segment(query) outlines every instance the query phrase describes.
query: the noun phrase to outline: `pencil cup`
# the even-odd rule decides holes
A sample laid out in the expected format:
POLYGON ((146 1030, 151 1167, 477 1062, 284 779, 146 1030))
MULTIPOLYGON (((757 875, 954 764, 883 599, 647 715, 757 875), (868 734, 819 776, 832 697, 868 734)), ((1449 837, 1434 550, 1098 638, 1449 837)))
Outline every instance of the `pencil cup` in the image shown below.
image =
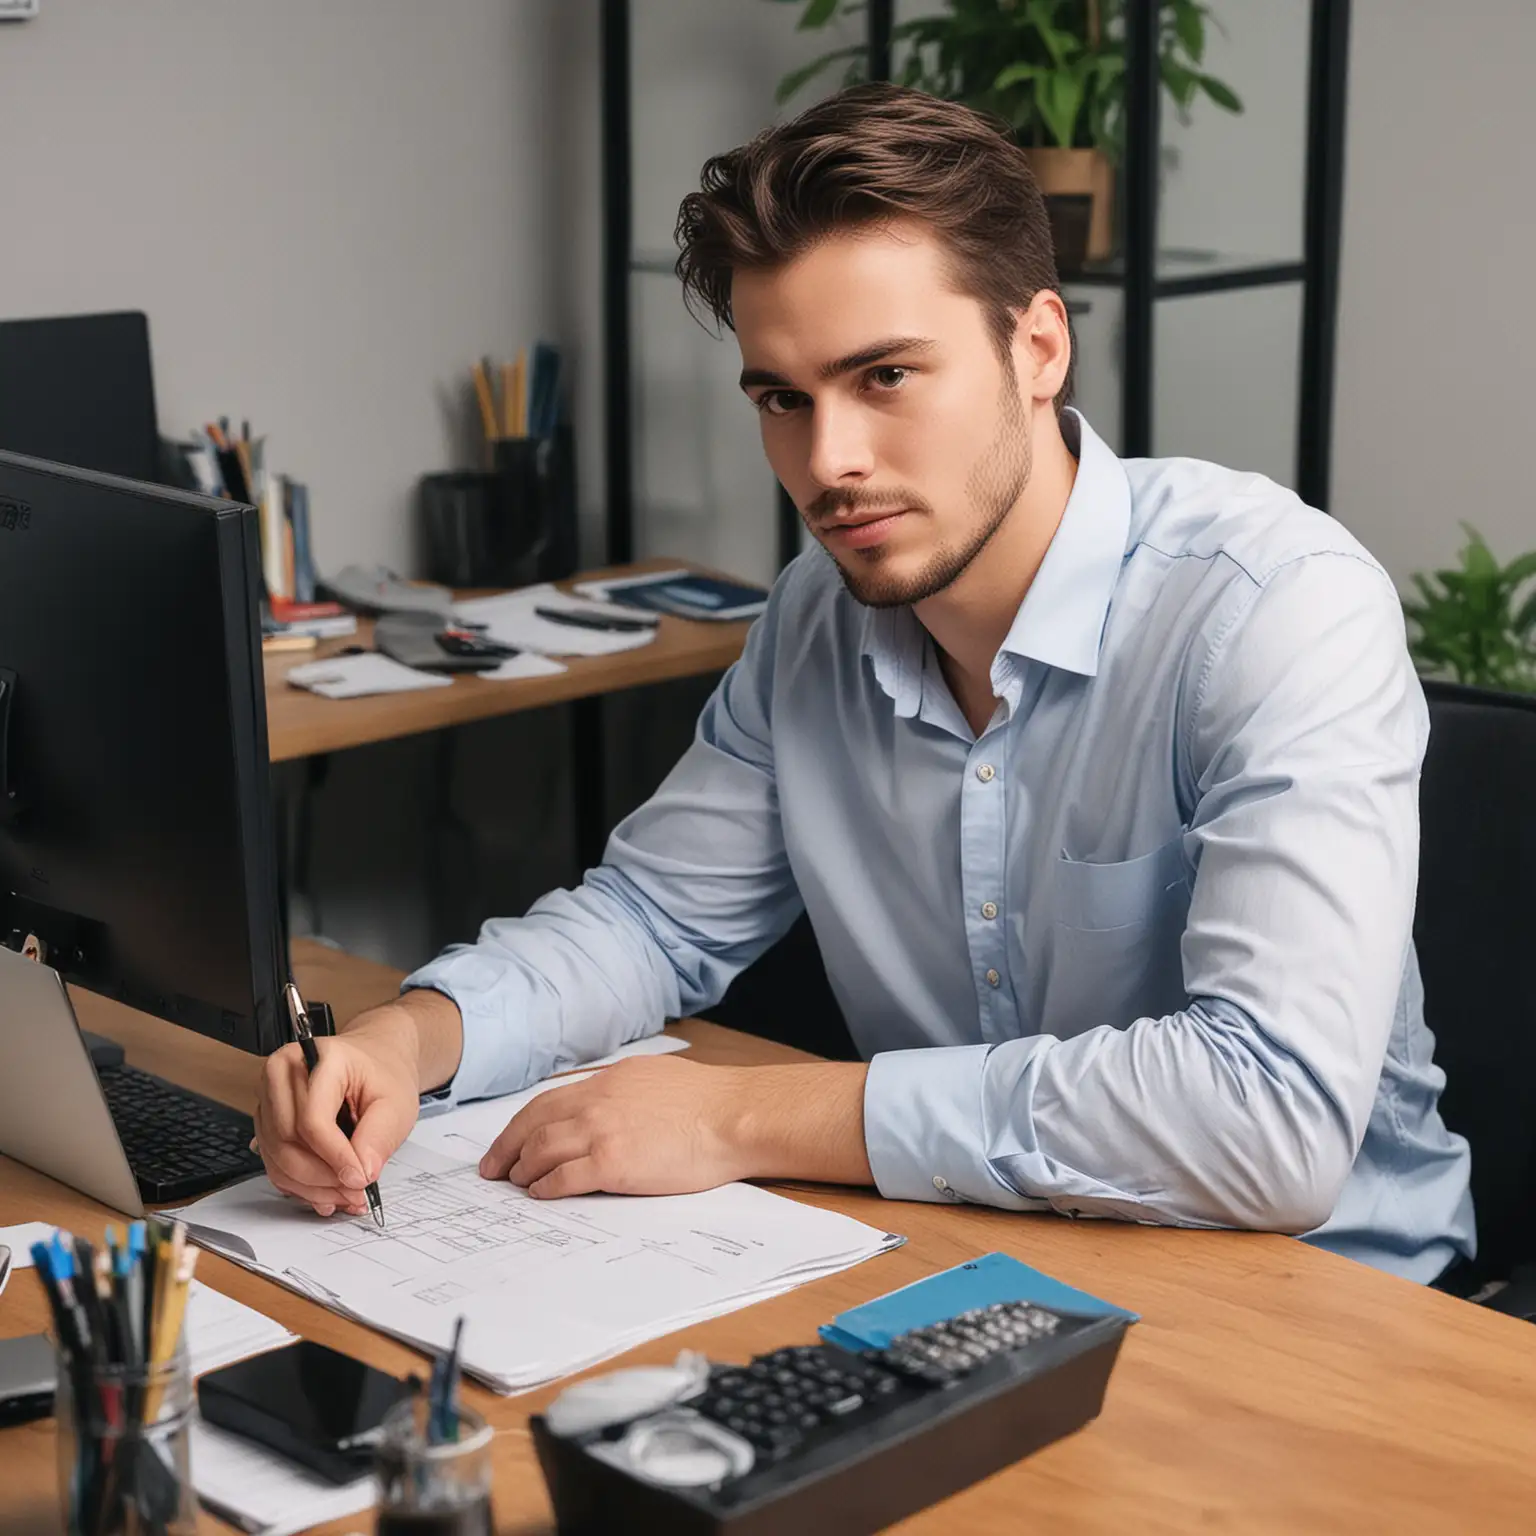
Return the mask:
POLYGON ((111 1366, 78 1358, 62 1346, 57 1352, 56 1414, 60 1503, 68 1536, 191 1536, 196 1526, 196 1497, 190 1474, 190 1431, 194 1401, 192 1379, 183 1346, 167 1361, 144 1367, 111 1366))
POLYGON ((428 1398, 420 1393, 415 1398, 398 1404, 385 1416, 382 1438, 374 1456, 378 1490, 377 1536, 492 1536, 491 1486, 493 1428, 470 1409, 458 1408, 458 1439, 438 1444, 430 1443, 427 1431, 428 1398))

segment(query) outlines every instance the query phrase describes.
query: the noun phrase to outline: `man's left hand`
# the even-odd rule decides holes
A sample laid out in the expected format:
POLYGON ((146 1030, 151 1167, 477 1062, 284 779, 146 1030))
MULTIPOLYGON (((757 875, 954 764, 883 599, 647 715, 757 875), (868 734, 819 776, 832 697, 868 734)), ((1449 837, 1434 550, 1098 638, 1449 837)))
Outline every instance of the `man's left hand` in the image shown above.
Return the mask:
POLYGON ((870 1183, 862 1126, 863 1065, 826 1064, 727 1068, 667 1056, 629 1059, 572 1085, 545 1090, 517 1113, 481 1159, 480 1173, 487 1178, 508 1178, 541 1199, 595 1192, 648 1195, 694 1192, 743 1178, 774 1176, 870 1183))

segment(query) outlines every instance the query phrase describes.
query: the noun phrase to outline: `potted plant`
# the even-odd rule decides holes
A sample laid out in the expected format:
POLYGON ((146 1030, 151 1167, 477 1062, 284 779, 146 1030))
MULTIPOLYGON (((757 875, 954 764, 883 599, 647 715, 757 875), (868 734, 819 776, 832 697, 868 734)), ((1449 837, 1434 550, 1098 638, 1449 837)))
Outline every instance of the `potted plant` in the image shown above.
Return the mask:
POLYGON ((1536 692, 1536 550, 1501 566, 1478 531, 1463 523, 1468 540, 1460 554, 1460 567, 1436 571, 1432 578, 1417 572, 1411 579, 1419 599, 1404 599, 1403 610, 1414 630, 1409 649, 1420 672, 1427 677, 1449 677, 1459 683, 1507 692, 1536 692))
MULTIPOLYGON (((947 0, 947 13, 903 22, 892 29, 893 79, 942 97, 961 101, 1003 119, 1027 152, 1046 198, 1088 198, 1091 202, 1085 255, 1090 261, 1108 257, 1112 251, 1113 169, 1121 159, 1124 141, 1124 0, 947 0)), ((1159 25, 1159 74, 1183 121, 1200 93, 1230 112, 1242 112, 1242 103, 1227 85, 1202 71, 1209 6, 1202 0, 1163 0, 1159 25)), ((782 104, 833 64, 843 62, 845 85, 867 78, 867 52, 861 44, 827 52, 783 77, 776 96, 782 104)), ((812 31, 863 9, 862 0, 804 0, 798 29, 812 31)), ((1065 271, 1077 264, 1069 251, 1058 251, 1065 271)))

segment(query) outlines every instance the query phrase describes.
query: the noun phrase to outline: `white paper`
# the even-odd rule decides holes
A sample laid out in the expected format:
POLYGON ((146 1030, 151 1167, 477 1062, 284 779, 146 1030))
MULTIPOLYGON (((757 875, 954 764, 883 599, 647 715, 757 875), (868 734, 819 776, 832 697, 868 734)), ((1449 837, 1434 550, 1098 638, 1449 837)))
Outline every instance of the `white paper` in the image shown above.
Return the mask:
POLYGON ((14 1226, 0 1228, 0 1246, 7 1246, 11 1251, 11 1268, 15 1270, 33 1267, 31 1245, 37 1242, 49 1242, 57 1228, 43 1222, 30 1222, 14 1226))
POLYGON ((542 655, 525 652, 516 656, 504 659, 495 669, 474 674, 484 681, 500 681, 561 674, 569 670, 564 664, 542 655))
POLYGON ((184 1327, 191 1373, 195 1377, 228 1364, 291 1343, 296 1336, 280 1324, 251 1308, 194 1280, 189 1291, 184 1327))
POLYGON ((328 698, 337 699, 451 686, 452 677, 406 666, 380 653, 364 653, 318 660, 291 668, 287 674, 287 681, 328 698))
POLYGON ((366 1218, 316 1217, 257 1179, 214 1194, 178 1213, 199 1228, 196 1240, 332 1308, 416 1345, 440 1351, 449 1345, 456 1317, 465 1316, 464 1369, 502 1392, 524 1390, 585 1367, 647 1340, 854 1264, 903 1240, 840 1214, 808 1206, 751 1185, 733 1184, 696 1194, 655 1197, 595 1195, 541 1202, 508 1182, 481 1179, 477 1159, 515 1112, 538 1094, 578 1080, 570 1075, 502 1099, 478 1102, 421 1122, 379 1177, 386 1230, 366 1218), (219 1233, 235 1235, 248 1253, 226 1245, 219 1233))
POLYGON ((633 621, 649 617, 634 610, 593 603, 561 592, 547 583, 515 591, 456 603, 454 613, 462 621, 485 624, 487 637, 503 644, 546 655, 602 656, 643 647, 655 640, 656 628, 649 626, 635 631, 607 631, 586 629, 544 620, 534 612, 538 606, 580 613, 591 613, 633 621))
POLYGON ((191 1459, 194 1484, 203 1503, 247 1531, 269 1536, 289 1536, 318 1524, 372 1509, 376 1501, 376 1485, 371 1474, 339 1487, 250 1441, 196 1419, 191 1426, 191 1459))

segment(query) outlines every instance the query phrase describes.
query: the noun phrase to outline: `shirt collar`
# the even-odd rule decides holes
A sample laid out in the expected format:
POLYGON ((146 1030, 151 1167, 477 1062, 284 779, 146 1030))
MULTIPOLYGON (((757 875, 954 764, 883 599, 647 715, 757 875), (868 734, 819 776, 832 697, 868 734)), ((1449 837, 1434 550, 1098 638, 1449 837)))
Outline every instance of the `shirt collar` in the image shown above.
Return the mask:
MULTIPOLYGON (((1077 410, 1067 408, 1061 416, 1062 435, 1078 460, 1078 471, 1063 516, 1040 567, 1002 645, 1001 651, 1088 676, 1096 675, 1103 628, 1124 556, 1130 525, 1131 503, 1129 482, 1120 461, 1077 410)), ((915 716, 921 700, 925 634, 910 608, 865 610, 862 648, 873 664, 875 679, 894 702, 897 716, 915 716)))
POLYGON ((1069 408, 1062 413, 1062 434, 1079 461, 1076 479, 1058 528, 1002 646, 1003 651, 1086 676, 1096 675, 1104 625, 1125 554, 1131 515, 1130 487, 1122 463, 1078 412, 1069 408))

